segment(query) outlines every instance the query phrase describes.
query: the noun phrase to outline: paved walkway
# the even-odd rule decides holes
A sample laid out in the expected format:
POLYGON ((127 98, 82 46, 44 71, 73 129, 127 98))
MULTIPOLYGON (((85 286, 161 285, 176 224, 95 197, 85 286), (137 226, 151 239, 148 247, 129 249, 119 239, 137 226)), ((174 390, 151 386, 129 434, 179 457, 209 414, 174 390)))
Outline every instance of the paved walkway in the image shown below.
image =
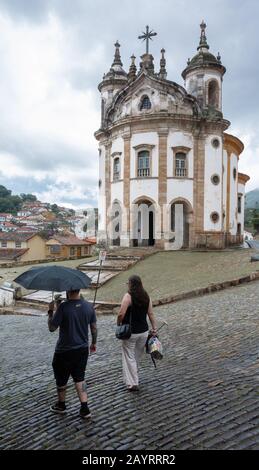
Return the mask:
POLYGON ((121 378, 120 345, 114 338, 113 316, 99 317, 99 341, 97 354, 90 358, 88 369, 89 404, 94 418, 89 423, 82 421, 78 415, 79 405, 71 382, 68 392, 68 412, 66 416, 58 416, 50 414, 49 407, 55 399, 55 388, 52 376, 51 359, 57 334, 48 332, 45 318, 40 317, 0 316, 1 372, 0 403, 0 449, 144 449, 148 450, 199 449, 259 449, 259 333, 258 310, 259 282, 191 300, 187 300, 155 309, 158 320, 167 319, 169 326, 160 331, 166 355, 154 371, 150 358, 145 355, 141 370, 141 390, 137 395, 125 391, 121 378))

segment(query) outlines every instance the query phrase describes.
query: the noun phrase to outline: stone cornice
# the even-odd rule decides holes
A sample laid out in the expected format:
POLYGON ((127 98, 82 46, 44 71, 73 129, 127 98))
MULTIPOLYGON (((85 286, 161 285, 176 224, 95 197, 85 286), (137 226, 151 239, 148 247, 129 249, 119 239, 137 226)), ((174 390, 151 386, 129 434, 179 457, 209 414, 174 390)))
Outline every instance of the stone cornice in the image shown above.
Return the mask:
POLYGON ((191 132, 196 132, 197 136, 202 133, 224 132, 230 125, 229 121, 223 119, 217 120, 207 119, 196 117, 198 118, 188 115, 174 114, 162 113, 152 113, 154 114, 127 117, 123 118, 106 129, 100 129, 94 133, 97 140, 102 140, 113 134, 126 127, 129 128, 131 133, 138 132, 147 132, 153 130, 159 132, 170 128, 172 125, 184 130, 191 132))
POLYGON ((232 153, 232 152, 236 154, 238 156, 241 154, 244 149, 244 144, 236 137, 230 134, 224 132, 224 149, 228 151, 226 152, 232 153))
POLYGON ((143 148, 145 148, 151 150, 155 147, 155 145, 149 144, 148 144, 142 143, 144 144, 139 144, 135 146, 132 147, 137 151, 143 148))
POLYGON ((113 158, 117 156, 120 157, 122 154, 122 152, 115 152, 117 151, 111 153, 111 155, 112 159, 113 158))
POLYGON ((250 177, 248 175, 241 173, 238 172, 238 183, 244 184, 245 185, 250 179, 250 177))

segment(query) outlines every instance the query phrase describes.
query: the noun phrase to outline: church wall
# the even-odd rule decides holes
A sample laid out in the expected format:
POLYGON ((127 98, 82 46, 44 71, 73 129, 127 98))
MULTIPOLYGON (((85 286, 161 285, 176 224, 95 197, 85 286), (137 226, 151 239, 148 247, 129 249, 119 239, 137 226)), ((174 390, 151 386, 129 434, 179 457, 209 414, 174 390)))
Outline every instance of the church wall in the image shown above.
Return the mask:
POLYGON ((105 147, 101 145, 100 144, 99 151, 100 149, 99 164, 99 178, 101 182, 101 186, 99 187, 98 200, 98 231, 104 231, 106 228, 106 209, 105 188, 105 147))
POLYGON ((131 147, 130 170, 130 178, 137 178, 136 157, 137 152, 133 147, 140 145, 146 146, 145 145, 155 145, 151 152, 152 166, 152 172, 151 177, 158 177, 158 136, 157 132, 145 132, 143 133, 137 133, 132 135, 131 142, 131 147))
POLYGON ((193 70, 188 73, 188 77, 186 79, 186 89, 188 93, 198 98, 201 88, 204 92, 204 99, 207 94, 208 82, 214 78, 218 83, 219 91, 219 110, 222 106, 222 85, 221 76, 218 72, 208 71, 204 72, 206 73, 197 72, 197 70, 193 70))
POLYGON ((193 208, 193 181, 191 180, 177 179, 168 179, 167 186, 167 204, 169 204, 175 199, 182 198, 188 201, 191 205, 193 208))
POLYGON ((238 194, 242 194, 241 207, 241 213, 238 213, 238 218, 237 222, 241 224, 241 232, 243 236, 244 228, 244 220, 245 202, 245 185, 240 183, 238 183, 238 194))
POLYGON ((168 177, 174 177, 174 153, 172 147, 185 147, 190 148, 187 158, 188 158, 188 177, 193 179, 193 140, 192 135, 174 130, 170 130, 168 136, 167 164, 167 173, 168 177))
POLYGON ((231 153, 230 164, 230 228, 229 226, 231 235, 236 235, 237 231, 237 202, 238 180, 238 156, 233 153, 231 153), (233 171, 235 167, 236 171, 236 179, 234 179, 233 171))
POLYGON ((205 145, 205 163, 204 192, 204 230, 209 231, 213 230, 220 231, 222 230, 222 140, 219 136, 215 135, 210 135, 206 138, 205 145), (220 144, 219 148, 214 148, 210 142, 215 138, 220 139, 220 144), (211 218, 211 214, 216 211, 219 215, 219 219, 218 222, 214 223, 211 218), (212 175, 218 175, 220 179, 219 184, 215 185, 211 180, 212 175))
POLYGON ((118 137, 112 141, 111 154, 111 171, 112 181, 113 179, 113 160, 118 156, 120 159, 120 179, 123 179, 124 171, 124 154, 123 156, 124 148, 124 142, 122 137, 118 137), (117 152, 122 154, 113 156, 112 155, 117 152))
POLYGON ((244 228, 244 219, 245 201, 245 184, 239 183, 238 184, 238 194, 242 194, 241 207, 241 213, 238 213, 238 217, 237 222, 241 224, 241 233, 243 236, 244 228))
POLYGON ((223 192, 223 210, 225 214, 225 216, 223 219, 223 226, 224 230, 226 230, 227 212, 227 167, 227 151, 225 150, 223 150, 223 167, 222 172, 223 172, 222 176, 223 192))
POLYGON ((140 179, 132 180, 130 184, 130 202, 133 203, 136 199, 141 197, 144 196, 148 197, 155 201, 157 204, 158 202, 158 179, 151 179, 147 178, 145 179, 140 179))
POLYGON ((122 206, 123 204, 123 181, 118 181, 120 182, 112 183, 111 186, 111 205, 116 199, 122 206))

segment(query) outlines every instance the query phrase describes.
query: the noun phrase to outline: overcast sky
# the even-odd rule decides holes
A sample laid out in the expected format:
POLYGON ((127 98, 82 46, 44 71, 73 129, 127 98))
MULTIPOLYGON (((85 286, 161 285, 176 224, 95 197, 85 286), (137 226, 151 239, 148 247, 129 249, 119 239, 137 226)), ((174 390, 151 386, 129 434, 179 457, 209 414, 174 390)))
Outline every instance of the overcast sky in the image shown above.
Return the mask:
POLYGON ((245 150, 240 158, 239 171, 250 174, 251 179, 247 186, 248 191, 259 186, 259 136, 258 132, 259 112, 259 4, 258 0, 77 0, 0 0, 0 100, 1 106, 0 129, 0 182, 15 193, 32 192, 43 201, 62 204, 71 207, 83 207, 96 206, 98 174, 98 144, 93 135, 100 125, 100 98, 97 86, 110 67, 113 59, 115 41, 119 39, 124 67, 128 72, 132 52, 137 58, 137 63, 146 46, 137 39, 147 24, 158 33, 151 45, 151 51, 158 69, 161 47, 166 49, 168 78, 182 85, 181 71, 185 68, 187 59, 196 53, 200 31, 199 24, 203 18, 207 24, 207 38, 211 53, 221 53, 222 62, 227 68, 223 84, 223 116, 231 121, 231 127, 228 131, 238 136, 245 143, 245 150))

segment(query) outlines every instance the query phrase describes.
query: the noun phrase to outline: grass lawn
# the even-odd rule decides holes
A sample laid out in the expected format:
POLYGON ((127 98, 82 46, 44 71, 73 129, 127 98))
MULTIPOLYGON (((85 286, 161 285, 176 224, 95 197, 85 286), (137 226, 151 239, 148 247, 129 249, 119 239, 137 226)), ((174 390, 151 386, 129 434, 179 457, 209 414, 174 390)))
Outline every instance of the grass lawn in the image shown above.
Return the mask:
MULTIPOLYGON (((128 270, 123 272, 98 289, 97 296, 97 300, 114 301, 120 301, 127 288, 126 283, 129 276, 133 274, 137 274, 142 278, 144 286, 153 300, 207 286, 211 283, 220 282, 233 279, 250 273, 259 270, 259 263, 251 263, 250 260, 253 250, 248 249, 244 250, 236 250, 217 252, 187 252, 180 251, 160 252, 138 263, 133 267, 128 270)), ((84 293, 89 299, 93 298, 93 291, 85 289, 84 293)))
MULTIPOLYGON (((126 283, 130 275, 134 274, 138 274, 142 279, 144 286, 153 300, 207 286, 211 283, 215 283, 233 279, 240 276, 244 276, 259 269, 259 262, 251 263, 250 259, 255 250, 248 249, 234 249, 230 251, 212 252, 197 252, 179 251, 159 252, 145 259, 126 271, 122 272, 97 290, 97 300, 116 302, 120 301, 127 289, 126 283)), ((0 268, 1 284, 4 280, 11 281, 20 274, 30 268, 30 266, 14 267, 10 268, 0 268)), ((82 263, 90 261, 96 257, 77 260, 71 260, 46 264, 58 264, 70 267, 76 267, 82 263)), ((94 295, 94 289, 81 290, 87 299, 93 299, 94 295)))

